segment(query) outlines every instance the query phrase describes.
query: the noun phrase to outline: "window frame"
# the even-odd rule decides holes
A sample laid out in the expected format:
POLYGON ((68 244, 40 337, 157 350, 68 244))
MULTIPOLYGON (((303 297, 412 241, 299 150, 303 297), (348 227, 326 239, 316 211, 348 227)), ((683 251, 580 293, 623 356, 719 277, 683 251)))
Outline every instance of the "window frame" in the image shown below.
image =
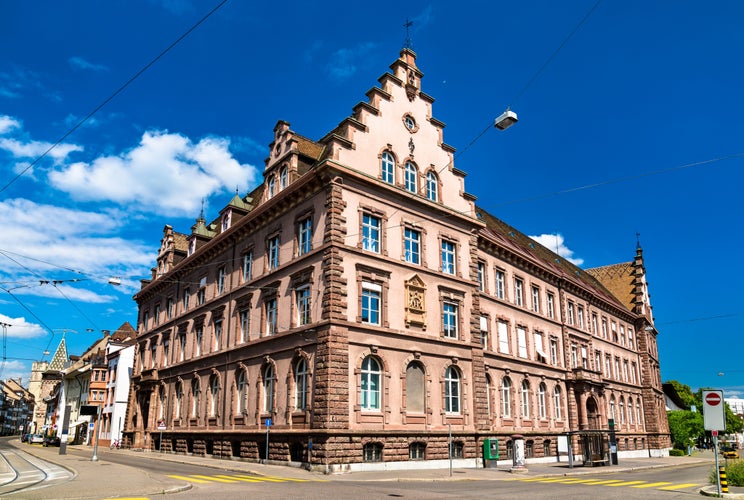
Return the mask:
POLYGON ((429 171, 426 175, 426 196, 428 200, 435 202, 439 202, 439 179, 435 172, 429 171))
POLYGON ((409 192, 414 194, 418 194, 418 169, 416 165, 410 161, 406 161, 404 168, 404 186, 405 190, 409 192))
POLYGON ((440 245, 440 256, 441 272, 451 275, 457 275, 457 243, 449 239, 442 238, 440 245))
POLYGON ((422 245, 422 231, 409 227, 404 227, 403 235, 404 239, 403 247, 404 251, 404 260, 405 262, 417 265, 421 265, 422 245))
POLYGON ((381 388, 382 378, 382 369, 380 361, 374 356, 368 355, 363 360, 361 364, 360 375, 360 409, 364 412, 379 412, 382 407, 382 392, 381 388))
POLYGON ((381 167, 380 165, 381 179, 382 181, 388 184, 395 185, 395 158, 393 154, 388 151, 384 151, 381 156, 381 167))
POLYGON ((459 371, 456 367, 451 365, 445 370, 444 383, 445 414, 450 415, 460 415, 462 411, 461 398, 461 376, 459 371))
POLYGON ((297 255, 300 256, 307 254, 312 250, 312 216, 307 216, 297 222, 297 255))

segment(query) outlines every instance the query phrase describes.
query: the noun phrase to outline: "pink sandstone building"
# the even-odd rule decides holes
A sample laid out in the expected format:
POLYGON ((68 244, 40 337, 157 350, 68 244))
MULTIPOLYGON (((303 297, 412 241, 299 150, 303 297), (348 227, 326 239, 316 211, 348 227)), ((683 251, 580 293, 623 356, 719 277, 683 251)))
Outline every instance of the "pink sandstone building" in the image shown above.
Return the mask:
POLYGON ((586 460, 606 460, 609 423, 613 421, 620 456, 663 454, 670 448, 654 326, 641 247, 630 262, 589 270, 580 269, 483 210, 465 188, 465 173, 454 166, 454 149, 444 142, 443 123, 433 116, 433 98, 422 91, 422 77, 413 50, 405 49, 348 117, 317 142, 296 134, 284 120, 276 124, 262 184, 246 197, 235 196, 210 224, 201 216, 187 235, 166 226, 152 276, 135 296, 139 309, 134 372, 124 435, 125 445, 168 452, 300 463, 329 472, 394 467, 442 467, 452 455, 458 466, 480 466, 485 439, 496 439, 501 460, 512 457, 514 435, 522 436, 527 460, 557 460, 561 436, 569 436, 575 451, 586 460))

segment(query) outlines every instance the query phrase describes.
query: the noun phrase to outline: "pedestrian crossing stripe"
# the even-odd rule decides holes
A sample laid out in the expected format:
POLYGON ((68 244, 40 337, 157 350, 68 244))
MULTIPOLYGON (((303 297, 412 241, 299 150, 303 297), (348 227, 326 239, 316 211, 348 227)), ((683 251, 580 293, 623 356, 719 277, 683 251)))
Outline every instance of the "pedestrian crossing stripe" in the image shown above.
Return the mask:
POLYGON ((671 485, 673 483, 669 482, 654 482, 656 483, 651 483, 633 486, 631 487, 636 488, 651 488, 661 486, 671 485))
POLYGON ((694 483, 682 483, 674 484, 670 482, 648 482, 641 480, 601 479, 568 477, 564 476, 556 477, 549 477, 515 478, 510 480, 525 482, 534 482, 554 484, 579 484, 593 486, 624 487, 641 488, 653 488, 668 491, 684 489, 701 486, 700 484, 694 483))
POLYGON ((686 488, 699 486, 698 484, 692 483, 684 483, 682 484, 681 484, 669 486, 659 488, 657 489, 664 490, 672 490, 686 488))
POLYGON ((326 480, 310 479, 301 479, 270 476, 261 476, 240 474, 230 475, 224 475, 220 474, 215 476, 205 475, 168 475, 168 477, 198 484, 219 483, 233 484, 243 482, 251 483, 264 482, 280 483, 293 482, 326 482, 326 480))

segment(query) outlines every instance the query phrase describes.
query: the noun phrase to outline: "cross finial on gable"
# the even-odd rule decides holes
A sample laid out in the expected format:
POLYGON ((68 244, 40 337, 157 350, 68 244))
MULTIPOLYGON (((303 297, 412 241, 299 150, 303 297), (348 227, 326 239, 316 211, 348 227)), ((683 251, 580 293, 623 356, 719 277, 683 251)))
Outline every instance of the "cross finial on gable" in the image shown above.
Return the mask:
POLYGON ((405 41, 403 47, 405 49, 409 49, 413 50, 413 45, 412 41, 410 37, 410 33, 409 28, 413 25, 413 21, 409 21, 408 17, 407 19, 406 17, 406 22, 403 26, 406 30, 406 36, 405 41))

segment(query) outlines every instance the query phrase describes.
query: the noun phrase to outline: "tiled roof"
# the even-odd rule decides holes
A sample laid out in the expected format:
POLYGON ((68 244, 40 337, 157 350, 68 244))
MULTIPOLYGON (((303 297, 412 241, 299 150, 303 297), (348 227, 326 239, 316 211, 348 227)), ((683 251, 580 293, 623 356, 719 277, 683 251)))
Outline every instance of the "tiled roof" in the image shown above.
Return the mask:
POLYGON ((307 156, 315 160, 319 159, 323 151, 323 145, 299 135, 294 136, 297 140, 297 148, 299 153, 303 155, 307 156))
POLYGON ((596 278, 631 310, 634 310, 634 288, 633 265, 632 261, 585 270, 596 278))
POLYGON ((530 261, 545 267, 558 276, 581 287, 602 298, 620 308, 629 309, 627 303, 619 298, 592 274, 580 268, 564 258, 553 252, 539 243, 481 208, 476 207, 479 218, 488 226, 481 231, 483 235, 495 241, 500 245, 530 261))
POLYGON ((67 363, 68 359, 66 348, 66 342, 64 337, 63 337, 56 351, 52 358, 48 369, 51 371, 62 371, 65 367, 67 363))

